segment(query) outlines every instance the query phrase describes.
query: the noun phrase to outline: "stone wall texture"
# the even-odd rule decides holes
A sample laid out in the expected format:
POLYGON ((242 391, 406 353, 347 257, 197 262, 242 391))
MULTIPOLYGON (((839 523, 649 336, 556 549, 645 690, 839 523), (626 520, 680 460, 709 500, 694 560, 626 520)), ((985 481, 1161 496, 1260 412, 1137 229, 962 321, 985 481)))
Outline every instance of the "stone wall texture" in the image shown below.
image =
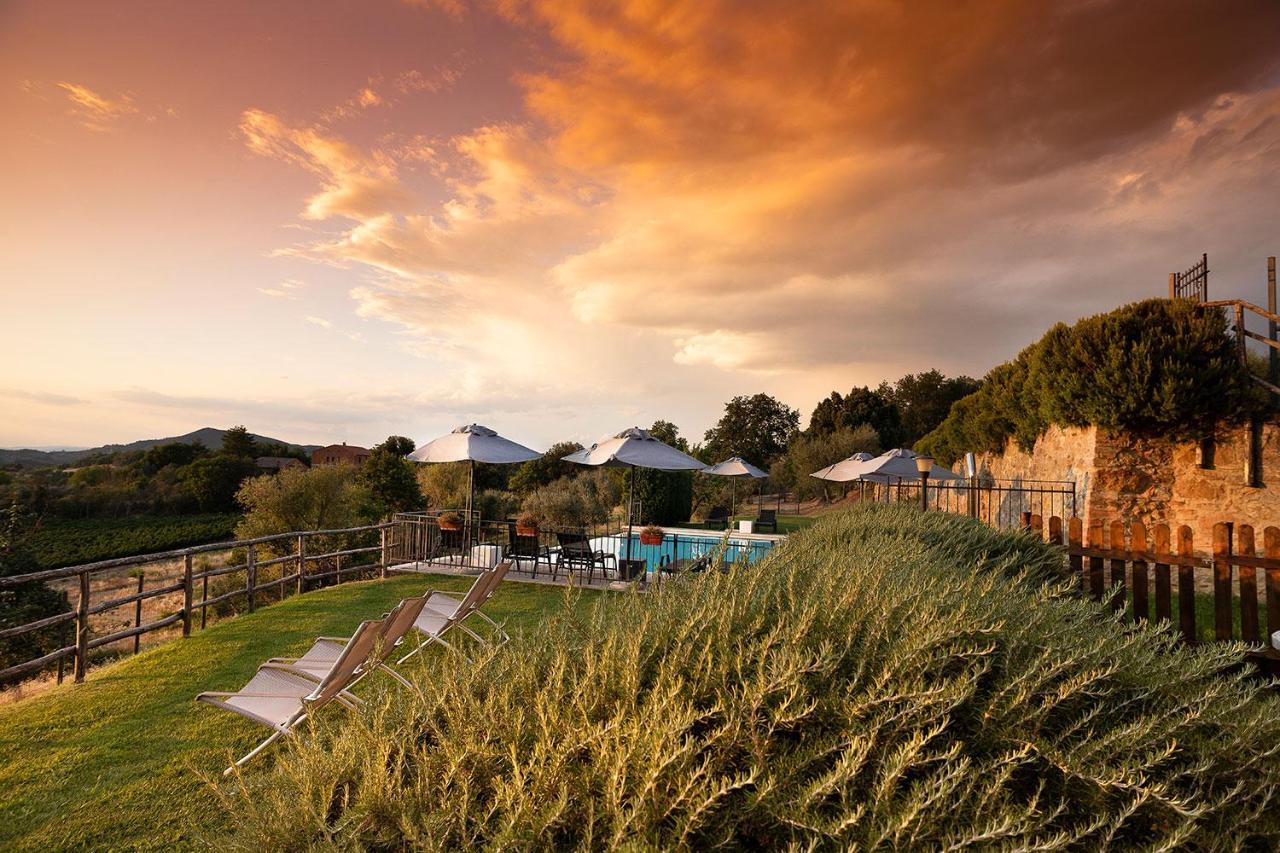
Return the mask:
POLYGON ((1253 525, 1257 531, 1268 525, 1280 525, 1280 419, 1262 424, 1261 485, 1257 487, 1245 483, 1249 443, 1248 426, 1219 432, 1212 468, 1199 468, 1197 444, 1146 439, 1089 428, 1084 429, 1051 427, 1028 454, 1010 442, 1004 453, 980 456, 979 461, 983 473, 1002 480, 1070 480, 1076 483, 1077 511, 1086 527, 1094 520, 1191 526, 1198 551, 1209 552, 1213 524, 1226 521, 1253 525))

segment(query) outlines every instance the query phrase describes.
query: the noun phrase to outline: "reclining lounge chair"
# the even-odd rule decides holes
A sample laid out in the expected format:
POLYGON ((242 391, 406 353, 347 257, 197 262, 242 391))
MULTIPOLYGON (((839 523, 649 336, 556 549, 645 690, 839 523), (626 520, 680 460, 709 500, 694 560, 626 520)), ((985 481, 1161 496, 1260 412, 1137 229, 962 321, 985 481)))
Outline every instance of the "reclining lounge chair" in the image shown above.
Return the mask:
POLYGON ((224 771, 224 775, 245 764, 282 736, 293 732, 299 724, 333 701, 352 710, 360 701, 348 690, 371 671, 379 667, 425 605, 425 597, 402 601, 385 619, 361 623, 327 668, 314 658, 306 665, 278 662, 265 662, 244 687, 234 692, 207 692, 197 695, 197 700, 232 712, 272 729, 273 733, 224 771), (393 634, 392 626, 401 633, 393 634))

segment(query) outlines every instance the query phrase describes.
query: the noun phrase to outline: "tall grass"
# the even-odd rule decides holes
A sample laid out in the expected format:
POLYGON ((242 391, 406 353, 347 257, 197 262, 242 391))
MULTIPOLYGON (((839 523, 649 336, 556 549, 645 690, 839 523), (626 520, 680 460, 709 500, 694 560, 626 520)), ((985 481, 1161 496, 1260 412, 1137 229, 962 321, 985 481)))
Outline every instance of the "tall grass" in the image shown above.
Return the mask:
POLYGON ((997 533, 967 519, 897 506, 867 505, 824 519, 755 565, 673 582, 654 594, 613 597, 583 615, 567 611, 545 628, 486 655, 474 669, 453 654, 425 662, 415 677, 422 693, 385 693, 364 715, 330 716, 279 758, 274 770, 252 769, 222 791, 239 827, 226 844, 243 849, 321 847, 398 849, 501 848, 908 847, 1273 847, 1280 832, 1280 702, 1229 668, 1239 659, 1239 646, 1183 648, 1167 630, 1127 626, 1071 593, 1060 553, 1019 533, 997 533))

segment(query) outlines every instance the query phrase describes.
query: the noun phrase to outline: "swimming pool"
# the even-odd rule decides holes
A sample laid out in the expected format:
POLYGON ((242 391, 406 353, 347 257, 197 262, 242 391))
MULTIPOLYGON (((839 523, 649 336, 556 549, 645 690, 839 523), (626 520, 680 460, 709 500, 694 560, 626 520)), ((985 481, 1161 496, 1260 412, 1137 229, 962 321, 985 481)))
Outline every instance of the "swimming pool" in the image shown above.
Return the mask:
MULTIPOLYGON (((664 528, 663 542, 658 545, 642 545, 638 531, 633 533, 630 540, 630 556, 632 560, 645 560, 647 572, 656 571, 660 566, 692 560, 715 554, 722 544, 723 536, 711 531, 681 528, 664 528)), ((744 559, 748 562, 755 562, 764 557, 784 537, 755 534, 730 533, 724 555, 725 562, 736 562, 744 559)), ((627 537, 625 531, 620 534, 593 538, 590 543, 593 550, 611 553, 621 560, 627 557, 627 537)))

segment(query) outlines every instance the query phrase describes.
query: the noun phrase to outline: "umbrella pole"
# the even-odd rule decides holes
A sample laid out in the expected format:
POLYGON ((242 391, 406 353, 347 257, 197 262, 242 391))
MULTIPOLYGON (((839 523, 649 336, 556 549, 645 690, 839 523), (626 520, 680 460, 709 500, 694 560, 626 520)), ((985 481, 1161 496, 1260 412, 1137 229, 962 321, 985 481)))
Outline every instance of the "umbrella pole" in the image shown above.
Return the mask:
MULTIPOLYGON (((731 478, 731 521, 736 515, 736 478, 731 478)), ((732 520, 731 525, 732 527, 732 520)))
POLYGON ((627 519, 628 523, 628 527, 626 549, 626 560, 628 564, 628 571, 631 558, 632 548, 632 523, 634 499, 634 484, 636 467, 632 465, 629 477, 628 500, 627 519))
POLYGON ((467 526, 471 533, 469 538, 469 542, 474 539, 477 532, 474 528, 472 511, 474 500, 474 488, 475 460, 469 460, 469 486, 467 502, 467 526))

